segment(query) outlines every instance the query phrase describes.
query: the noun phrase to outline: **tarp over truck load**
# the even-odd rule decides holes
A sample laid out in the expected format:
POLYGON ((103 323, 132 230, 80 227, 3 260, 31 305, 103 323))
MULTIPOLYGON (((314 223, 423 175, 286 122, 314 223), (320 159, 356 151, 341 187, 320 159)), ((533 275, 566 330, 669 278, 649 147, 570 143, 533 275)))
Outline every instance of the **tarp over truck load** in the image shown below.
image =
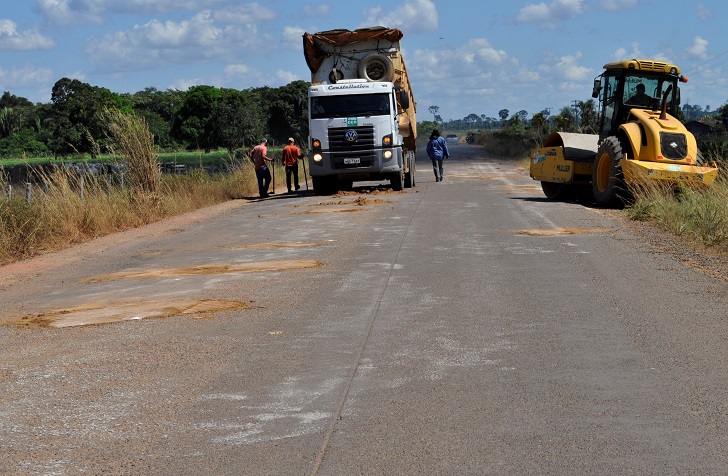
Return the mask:
MULTIPOLYGON (((326 57, 335 53, 337 47, 340 48, 370 42, 378 43, 382 41, 390 43, 381 47, 388 50, 403 37, 403 33, 398 29, 389 29, 382 27, 373 27, 354 30, 339 29, 310 34, 306 32, 303 36, 303 45, 306 62, 312 74, 318 72, 326 57)), ((366 52, 372 52, 368 48, 366 52)))
POLYGON ((383 81, 393 83, 396 89, 406 92, 409 98, 409 104, 407 108, 402 107, 398 97, 400 134, 405 138, 405 142, 409 149, 415 150, 416 126, 416 106, 399 43, 404 34, 399 30, 379 26, 354 30, 339 29, 313 33, 304 33, 303 38, 304 57, 311 72, 311 81, 313 85, 335 83, 340 80, 359 79, 370 81, 383 81), (376 76, 371 74, 373 63, 376 76))

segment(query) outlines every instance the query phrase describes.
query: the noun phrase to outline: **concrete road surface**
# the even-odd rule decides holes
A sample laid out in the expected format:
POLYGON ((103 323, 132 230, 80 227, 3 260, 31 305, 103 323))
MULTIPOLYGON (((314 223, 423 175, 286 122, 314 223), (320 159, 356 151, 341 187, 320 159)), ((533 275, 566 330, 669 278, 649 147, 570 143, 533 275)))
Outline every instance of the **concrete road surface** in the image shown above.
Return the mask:
POLYGON ((36 475, 443 475, 726 474, 728 470, 728 304, 726 280, 686 265, 640 239, 609 214, 578 203, 545 201, 538 185, 513 163, 485 157, 478 146, 454 145, 443 183, 436 183, 427 160, 418 160, 417 187, 397 194, 370 185, 336 197, 278 194, 267 200, 236 201, 0 269, 0 473, 36 475))

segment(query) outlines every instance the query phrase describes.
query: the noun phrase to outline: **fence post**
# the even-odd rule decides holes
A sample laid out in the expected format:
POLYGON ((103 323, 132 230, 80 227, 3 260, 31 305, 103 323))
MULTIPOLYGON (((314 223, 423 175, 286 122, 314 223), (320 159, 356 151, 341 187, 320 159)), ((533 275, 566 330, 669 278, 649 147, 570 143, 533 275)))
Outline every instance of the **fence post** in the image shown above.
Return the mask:
POLYGON ((26 200, 27 204, 31 204, 32 186, 32 185, 30 182, 26 182, 26 200))
POLYGON ((7 199, 11 199, 12 197, 12 186, 11 184, 7 184, 6 187, 6 193, 7 199))

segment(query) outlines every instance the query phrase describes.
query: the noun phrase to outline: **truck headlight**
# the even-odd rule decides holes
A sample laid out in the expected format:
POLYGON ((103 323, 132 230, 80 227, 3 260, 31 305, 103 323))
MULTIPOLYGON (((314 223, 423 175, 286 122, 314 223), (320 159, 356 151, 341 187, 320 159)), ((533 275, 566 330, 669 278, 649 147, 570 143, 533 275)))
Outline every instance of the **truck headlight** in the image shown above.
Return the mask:
POLYGON ((314 162, 321 162, 323 158, 322 154, 318 153, 317 153, 313 155, 313 158, 314 162))
POLYGON ((393 155, 391 150, 385 150, 383 153, 383 155, 384 159, 388 160, 391 159, 392 155, 393 155))

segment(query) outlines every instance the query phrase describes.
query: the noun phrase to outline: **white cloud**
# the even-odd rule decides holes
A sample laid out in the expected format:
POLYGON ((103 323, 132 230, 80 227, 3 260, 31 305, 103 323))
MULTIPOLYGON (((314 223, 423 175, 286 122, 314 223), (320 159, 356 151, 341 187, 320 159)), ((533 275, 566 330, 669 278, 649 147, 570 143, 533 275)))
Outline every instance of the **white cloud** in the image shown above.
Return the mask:
POLYGON ((437 8, 432 0, 405 0, 402 4, 393 10, 380 7, 375 7, 365 11, 366 20, 359 27, 382 26, 401 29, 405 35, 412 33, 424 33, 437 31, 439 23, 439 18, 437 8))
POLYGON ((699 3, 697 7, 698 7, 698 18, 704 21, 706 21, 710 19, 712 15, 712 11, 711 10, 708 6, 703 3, 699 3))
POLYGON ((215 9, 219 21, 234 24, 247 24, 259 19, 269 19, 275 14, 272 10, 256 2, 229 6, 229 0, 36 0, 36 8, 48 23, 58 25, 71 25, 87 23, 101 24, 114 14, 127 14, 141 17, 160 14, 183 12, 199 12, 206 9, 215 9))
POLYGON ((600 7, 606 10, 615 11, 635 7, 639 4, 638 0, 601 0, 600 7))
POLYGON ((624 48, 618 48, 612 56, 612 61, 622 61, 627 59, 640 58, 643 56, 639 48, 639 44, 637 42, 633 42, 629 51, 624 48))
POLYGON ((569 83, 576 83, 581 87, 596 74, 593 69, 579 65, 579 62, 583 56, 581 52, 576 52, 575 54, 562 56, 555 60, 550 60, 545 62, 539 67, 539 71, 546 77, 559 78, 564 80, 562 87, 570 88, 569 83))
POLYGON ((178 79, 178 80, 169 85, 168 88, 169 89, 181 91, 187 91, 189 88, 203 84, 203 81, 200 79, 178 79))
POLYGON ((17 31, 17 25, 14 21, 5 19, 0 19, 0 50, 13 51, 28 51, 46 49, 50 49, 55 46, 55 42, 51 39, 44 36, 37 30, 17 31))
POLYGON ((44 68, 36 68, 28 66, 8 69, 0 67, 0 89, 7 90, 30 88, 44 87, 53 81, 53 73, 50 69, 44 68))
POLYGON ((86 51, 89 61, 95 64, 99 69, 107 71, 139 71, 159 66, 163 63, 191 63, 217 59, 231 59, 261 39, 256 35, 251 35, 249 31, 235 26, 220 27, 215 24, 211 12, 207 11, 198 14, 189 20, 178 22, 169 21, 163 22, 154 20, 142 25, 137 25, 129 30, 111 33, 100 39, 94 38, 88 41, 86 51))
POLYGON ((259 22, 275 19, 277 15, 273 10, 256 4, 246 4, 222 9, 214 11, 213 16, 214 19, 223 23, 237 25, 254 25, 259 22))
POLYGON ((306 15, 313 17, 322 17, 320 18, 326 17, 330 14, 331 8, 330 4, 323 3, 314 5, 310 4, 305 5, 303 10, 306 15))
POLYGON ((277 70, 275 74, 276 79, 278 80, 280 84, 288 84, 294 81, 302 79, 290 71, 277 70))
POLYGON ((303 42, 302 37, 305 32, 304 28, 289 26, 283 27, 282 36, 282 43, 286 48, 297 51, 303 51, 303 42))
POLYGON ((49 24, 66 25, 89 23, 101 23, 103 20, 103 14, 105 10, 105 2, 103 0, 89 1, 77 4, 71 0, 37 0, 36 8, 49 24))
POLYGON ((250 67, 244 64, 231 64, 225 67, 225 73, 228 78, 236 78, 248 76, 252 71, 250 67))
POLYGON ((516 16, 516 21, 524 23, 535 23, 544 28, 555 28, 559 22, 566 20, 574 19, 584 11, 585 7, 585 0, 555 0, 549 4, 543 3, 524 5, 516 16))
POLYGON ((708 59, 708 55, 707 51, 709 42, 699 36, 694 38, 693 44, 686 50, 689 54, 696 57, 700 59, 708 59))

